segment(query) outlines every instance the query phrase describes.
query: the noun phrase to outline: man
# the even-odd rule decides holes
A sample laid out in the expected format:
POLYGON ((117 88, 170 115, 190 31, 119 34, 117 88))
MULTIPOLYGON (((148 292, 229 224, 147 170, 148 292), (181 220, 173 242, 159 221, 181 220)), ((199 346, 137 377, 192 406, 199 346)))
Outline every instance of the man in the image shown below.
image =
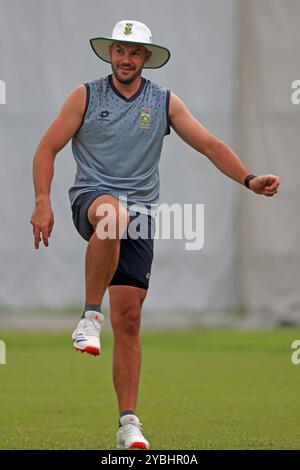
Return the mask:
POLYGON ((38 250, 41 238, 47 247, 54 221, 50 198, 50 189, 54 171, 54 161, 58 152, 72 139, 72 151, 77 164, 77 172, 74 184, 69 192, 75 226, 83 238, 88 241, 85 269, 86 289, 85 305, 82 317, 72 336, 74 349, 96 355, 101 353, 99 336, 103 319, 101 304, 105 291, 109 289, 111 319, 114 336, 113 367, 113 379, 120 412, 117 446, 121 448, 149 448, 149 443, 141 433, 141 424, 135 413, 137 401, 141 362, 140 329, 141 311, 147 292, 153 256, 153 229, 149 238, 132 239, 127 236, 128 227, 136 215, 132 209, 132 204, 140 204, 140 213, 146 226, 152 226, 151 210, 157 206, 159 198, 159 180, 158 165, 164 136, 170 133, 170 125, 181 138, 195 149, 209 158, 220 171, 240 184, 244 184, 255 193, 271 197, 278 192, 279 178, 273 175, 252 176, 235 153, 224 143, 212 135, 195 119, 181 100, 174 94, 141 76, 142 68, 159 68, 169 60, 170 52, 164 47, 152 44, 150 30, 141 22, 125 20, 117 23, 110 38, 95 38, 91 40, 92 49, 103 60, 112 64, 112 75, 79 86, 70 93, 60 111, 41 140, 36 153, 33 166, 36 205, 31 220, 33 227, 35 246, 38 250), (105 237, 99 235, 98 228, 108 214, 107 222, 115 228, 117 236, 105 237))

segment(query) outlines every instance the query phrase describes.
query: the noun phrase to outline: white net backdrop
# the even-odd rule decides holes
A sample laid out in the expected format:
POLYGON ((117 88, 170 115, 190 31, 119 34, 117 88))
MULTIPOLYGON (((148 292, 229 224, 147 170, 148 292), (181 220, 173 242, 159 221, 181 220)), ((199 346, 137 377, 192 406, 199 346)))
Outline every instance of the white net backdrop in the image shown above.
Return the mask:
POLYGON ((291 99, 291 82, 299 78, 300 59, 297 49, 297 39, 299 32, 297 21, 300 11, 300 1, 290 0, 284 3, 279 0, 256 0, 252 2, 242 2, 242 38, 243 54, 241 54, 242 73, 241 88, 241 150, 245 163, 255 172, 280 174, 282 183, 280 195, 273 199, 243 196, 240 212, 241 232, 241 265, 239 269, 244 302, 251 312, 254 321, 268 324, 282 322, 300 322, 300 262, 299 237, 300 233, 299 214, 299 146, 300 106, 293 105, 291 99))
POLYGON ((222 310, 243 306, 248 307, 255 313, 262 309, 272 315, 294 311, 299 307, 298 270, 299 251, 296 244, 299 231, 296 188, 298 161, 296 157, 297 128, 300 111, 290 103, 290 82, 297 77, 299 68, 296 64, 296 18, 300 11, 300 3, 292 0, 283 3, 278 0, 252 1, 250 6, 236 0, 191 0, 185 4, 172 1, 109 2, 89 0, 84 3, 70 0, 41 2, 34 0, 8 2, 0 0, 0 78, 7 84, 7 105, 0 105, 0 142, 1 174, 0 197, 2 222, 0 234, 1 252, 0 303, 13 306, 47 305, 57 306, 83 302, 84 290, 83 280, 85 244, 73 227, 67 192, 73 181, 75 168, 69 145, 57 157, 52 191, 55 225, 49 248, 35 251, 29 220, 33 209, 32 160, 38 141, 71 89, 76 85, 110 73, 110 66, 98 60, 90 48, 88 38, 98 35, 110 35, 114 23, 123 18, 139 19, 150 26, 155 42, 168 45, 173 55, 167 67, 154 71, 145 71, 144 76, 165 85, 182 98, 197 118, 214 133, 239 151, 252 173, 274 172, 282 175, 283 186, 281 195, 275 199, 258 198, 224 176, 206 159, 182 142, 174 133, 166 138, 161 160, 161 202, 205 203, 205 245, 202 251, 189 252, 184 249, 184 241, 157 241, 151 284, 146 306, 155 309, 176 309, 222 310))

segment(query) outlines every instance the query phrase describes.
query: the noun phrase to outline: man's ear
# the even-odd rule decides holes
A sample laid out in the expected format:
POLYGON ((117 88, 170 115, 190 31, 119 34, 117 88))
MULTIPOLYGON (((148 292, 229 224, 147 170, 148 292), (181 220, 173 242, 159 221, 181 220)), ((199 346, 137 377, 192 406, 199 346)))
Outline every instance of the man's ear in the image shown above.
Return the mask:
POLYGON ((146 50, 145 62, 148 62, 150 60, 152 53, 152 51, 150 51, 146 50))

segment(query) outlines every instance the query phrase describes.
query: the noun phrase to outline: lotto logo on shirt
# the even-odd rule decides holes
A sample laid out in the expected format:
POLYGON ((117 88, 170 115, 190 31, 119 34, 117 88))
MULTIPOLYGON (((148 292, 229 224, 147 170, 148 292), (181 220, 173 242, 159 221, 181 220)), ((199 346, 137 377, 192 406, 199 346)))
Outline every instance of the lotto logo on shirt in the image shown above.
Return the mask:
POLYGON ((105 111, 101 111, 98 115, 98 120, 103 121, 107 121, 111 120, 109 118, 110 112, 107 110, 103 110, 105 111))
POLYGON ((145 128, 149 128, 151 124, 151 119, 150 108, 142 108, 140 115, 140 127, 145 128))

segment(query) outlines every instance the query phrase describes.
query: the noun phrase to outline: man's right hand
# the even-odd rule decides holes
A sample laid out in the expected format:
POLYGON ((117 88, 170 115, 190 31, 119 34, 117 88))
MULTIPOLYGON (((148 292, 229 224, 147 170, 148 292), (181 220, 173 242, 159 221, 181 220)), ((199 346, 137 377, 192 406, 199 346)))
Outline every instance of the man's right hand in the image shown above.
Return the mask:
POLYGON ((48 240, 51 234, 53 228, 54 222, 54 215, 51 206, 50 200, 49 199, 36 202, 36 206, 31 218, 30 221, 33 227, 34 243, 36 249, 39 249, 39 244, 41 241, 41 235, 46 248, 49 245, 48 240))

